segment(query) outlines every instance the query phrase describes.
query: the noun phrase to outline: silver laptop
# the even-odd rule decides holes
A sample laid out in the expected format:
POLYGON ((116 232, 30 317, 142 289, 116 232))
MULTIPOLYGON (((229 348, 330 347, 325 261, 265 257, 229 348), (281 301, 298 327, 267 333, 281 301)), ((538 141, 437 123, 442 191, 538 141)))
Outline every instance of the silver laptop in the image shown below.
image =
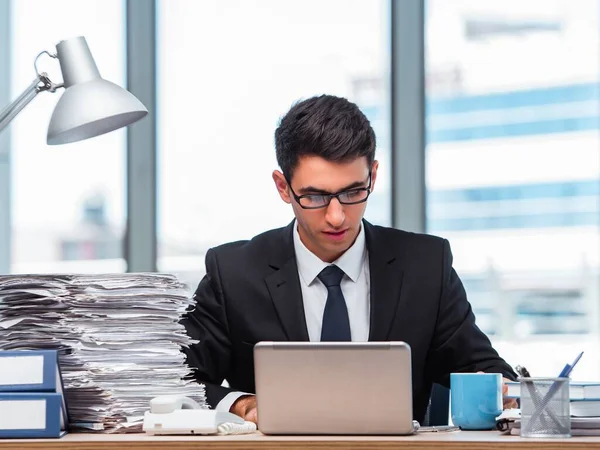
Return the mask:
POLYGON ((385 434, 413 434, 411 360, 410 346, 403 342, 260 342, 254 347, 255 373, 259 430, 266 434, 347 434, 362 435, 385 434))

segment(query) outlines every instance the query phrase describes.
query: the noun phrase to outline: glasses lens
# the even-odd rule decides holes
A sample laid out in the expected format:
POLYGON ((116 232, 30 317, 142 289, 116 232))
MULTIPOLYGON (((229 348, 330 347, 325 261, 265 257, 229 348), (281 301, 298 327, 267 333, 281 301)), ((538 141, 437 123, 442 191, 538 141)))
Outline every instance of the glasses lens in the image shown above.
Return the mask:
POLYGON ((329 197, 321 195, 308 195, 300 198, 300 205, 307 208, 316 208, 326 206, 329 202, 329 197))
POLYGON ((353 190, 342 193, 339 196, 340 202, 349 204, 358 203, 365 201, 369 194, 369 191, 365 189, 361 189, 359 190, 353 190))

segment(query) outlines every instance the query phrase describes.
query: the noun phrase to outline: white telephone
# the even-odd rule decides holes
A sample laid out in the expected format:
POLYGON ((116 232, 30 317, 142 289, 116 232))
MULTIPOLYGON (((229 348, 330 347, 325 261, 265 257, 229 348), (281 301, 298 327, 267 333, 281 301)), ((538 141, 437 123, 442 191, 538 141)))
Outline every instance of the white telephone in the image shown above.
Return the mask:
POLYGON ((148 434, 157 435, 192 434, 206 435, 211 434, 244 434, 256 431, 256 425, 232 413, 212 410, 202 409, 198 403, 188 397, 180 396, 160 396, 150 400, 150 410, 144 414, 143 430, 148 434))

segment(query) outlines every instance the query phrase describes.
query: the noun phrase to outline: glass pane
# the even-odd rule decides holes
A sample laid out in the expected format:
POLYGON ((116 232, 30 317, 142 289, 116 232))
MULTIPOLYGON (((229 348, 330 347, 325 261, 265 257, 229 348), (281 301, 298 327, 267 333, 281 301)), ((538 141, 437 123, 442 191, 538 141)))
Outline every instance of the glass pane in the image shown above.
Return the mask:
MULTIPOLYGON (((82 142, 59 146, 47 146, 46 141, 47 127, 54 107, 63 91, 59 90, 55 93, 42 92, 11 124, 12 146, 12 272, 88 272, 121 271, 126 267, 122 258, 122 238, 125 221, 125 131, 121 130, 82 142)), ((12 24, 11 47, 12 53, 11 70, 13 99, 17 97, 35 78, 34 59, 43 49, 55 54, 58 41, 81 35, 85 36, 101 74, 106 80, 125 86, 125 54, 124 9, 122 0, 59 0, 51 2, 36 0, 20 0, 11 2, 12 24)), ((62 78, 57 60, 42 55, 38 62, 38 70, 47 72, 54 82, 61 82, 62 78)))
POLYGON ((600 100, 598 55, 600 51, 599 0, 577 0, 483 2, 474 0, 429 0, 427 7, 427 224, 429 232, 449 238, 453 249, 455 266, 463 280, 480 326, 512 365, 524 364, 534 376, 556 376, 567 361, 572 361, 579 351, 587 351, 572 377, 579 379, 597 379, 600 375, 598 343, 600 324, 599 269, 600 245, 600 100))
POLYGON ((387 40, 387 1, 332 0, 328 1, 232 0, 228 1, 162 0, 159 4, 159 171, 159 270, 179 273, 188 283, 197 284, 204 270, 204 254, 209 247, 233 240, 249 238, 265 230, 286 225, 293 218, 291 208, 280 200, 270 176, 276 165, 273 135, 279 119, 297 100, 324 93, 344 96, 357 103, 372 121, 378 140, 378 158, 382 167, 375 192, 369 201, 366 218, 385 226, 390 220, 389 167, 389 136, 387 106, 388 45, 387 40))

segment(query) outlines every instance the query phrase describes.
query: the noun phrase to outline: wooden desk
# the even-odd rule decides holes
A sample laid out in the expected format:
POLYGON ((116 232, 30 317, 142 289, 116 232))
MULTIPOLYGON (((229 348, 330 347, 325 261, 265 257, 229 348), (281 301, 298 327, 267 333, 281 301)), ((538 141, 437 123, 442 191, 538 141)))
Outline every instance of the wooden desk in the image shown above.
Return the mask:
POLYGON ((518 437, 501 435, 497 432, 472 432, 459 431, 440 433, 423 433, 419 435, 403 437, 331 436, 265 436, 259 433, 250 435, 228 436, 169 436, 153 437, 142 434, 116 435, 69 434, 61 439, 47 440, 0 440, 0 450, 59 449, 77 450, 138 449, 174 449, 178 450, 219 449, 241 450, 252 449, 357 449, 363 450, 380 449, 430 449, 441 450, 448 449, 487 450, 504 449, 509 450, 532 449, 556 450, 565 448, 574 449, 600 449, 600 437, 576 437, 569 439, 522 439, 518 437))

